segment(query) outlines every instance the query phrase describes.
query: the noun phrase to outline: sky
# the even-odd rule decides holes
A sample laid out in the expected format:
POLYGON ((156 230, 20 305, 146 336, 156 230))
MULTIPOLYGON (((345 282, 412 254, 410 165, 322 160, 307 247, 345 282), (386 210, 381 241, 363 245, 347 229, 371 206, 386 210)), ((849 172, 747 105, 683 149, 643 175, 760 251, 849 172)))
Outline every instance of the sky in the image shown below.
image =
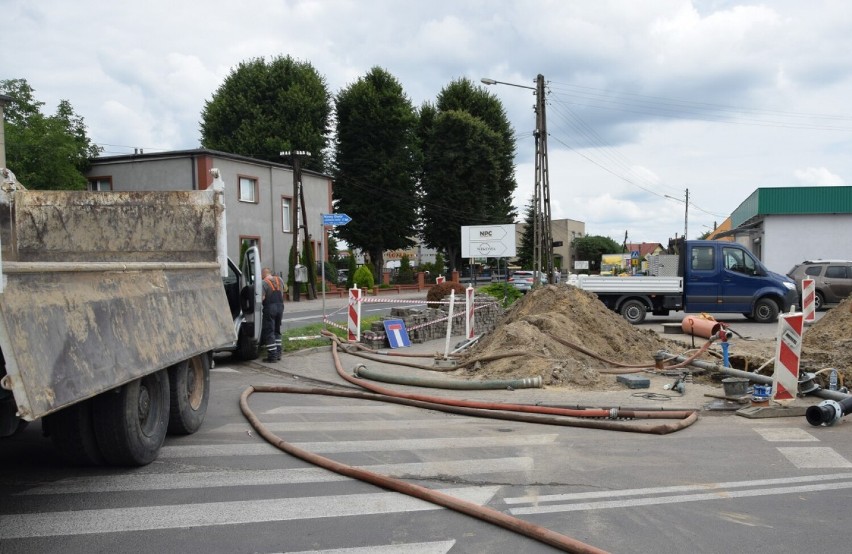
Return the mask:
MULTIPOLYGON (((63 98, 85 119, 90 139, 110 155, 200 147, 199 123, 203 107, 240 61, 288 55, 309 63, 324 77, 332 96, 378 65, 396 77, 414 106, 433 101, 447 84, 462 77, 480 84, 483 77, 532 88, 539 73, 547 82, 546 107, 549 188, 552 218, 583 221, 587 234, 608 236, 619 242, 665 242, 676 236, 698 237, 723 221, 758 187, 852 185, 852 11, 844 0, 777 0, 762 2, 727 0, 575 0, 569 1, 449 0, 205 1, 0 0, 3 42, 0 48, 0 79, 26 79, 49 114, 63 98)), ((487 88, 504 104, 517 139, 515 206, 520 214, 534 191, 534 91, 498 83, 487 88)))

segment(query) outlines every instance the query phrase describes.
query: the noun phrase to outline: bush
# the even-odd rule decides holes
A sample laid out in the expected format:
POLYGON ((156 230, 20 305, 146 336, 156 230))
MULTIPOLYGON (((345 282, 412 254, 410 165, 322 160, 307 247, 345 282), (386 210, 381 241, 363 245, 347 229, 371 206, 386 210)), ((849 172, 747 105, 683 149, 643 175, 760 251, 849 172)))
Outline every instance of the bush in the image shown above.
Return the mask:
POLYGON ((361 265, 355 272, 353 279, 354 285, 362 289, 372 289, 375 283, 373 275, 369 267, 365 265, 361 265))
POLYGON ((436 302, 443 300, 450 295, 450 292, 454 290, 458 299, 460 296, 463 301, 466 288, 459 283, 453 282, 445 282, 443 283, 432 286, 427 293, 427 305, 431 308, 439 308, 442 306, 436 302))
POLYGON ((494 283, 482 287, 477 290, 477 292, 491 296, 502 302, 502 306, 504 309, 519 299, 523 294, 511 284, 503 282, 504 283, 494 283))

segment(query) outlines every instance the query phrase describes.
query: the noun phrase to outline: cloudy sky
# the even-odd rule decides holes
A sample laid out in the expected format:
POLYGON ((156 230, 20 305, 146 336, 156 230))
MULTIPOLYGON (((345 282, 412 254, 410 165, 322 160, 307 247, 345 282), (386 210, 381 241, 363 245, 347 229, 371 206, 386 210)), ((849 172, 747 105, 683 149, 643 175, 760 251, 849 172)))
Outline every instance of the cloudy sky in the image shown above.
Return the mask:
MULTIPOLYGON (((548 83, 547 118, 552 217, 585 221, 587 233, 609 236, 621 243, 626 230, 631 242, 663 242, 684 232, 685 190, 689 189, 688 238, 694 238, 719 223, 758 187, 841 185, 852 184, 852 11, 843 0, 770 0, 763 2, 717 0, 431 1, 354 0, 195 2, 148 0, 133 3, 95 0, 0 0, 3 44, 0 48, 0 79, 26 78, 49 113, 65 98, 86 121, 91 139, 103 147, 105 155, 199 147, 199 117, 204 104, 238 63, 252 58, 286 55, 311 63, 326 79, 332 95, 377 65, 395 75, 416 107, 435 98, 446 83, 464 76, 478 82, 484 77, 531 87, 539 73, 548 83)), ((497 84, 487 89, 503 101, 518 138, 516 206, 521 209, 532 193, 534 177, 533 91, 497 84)))

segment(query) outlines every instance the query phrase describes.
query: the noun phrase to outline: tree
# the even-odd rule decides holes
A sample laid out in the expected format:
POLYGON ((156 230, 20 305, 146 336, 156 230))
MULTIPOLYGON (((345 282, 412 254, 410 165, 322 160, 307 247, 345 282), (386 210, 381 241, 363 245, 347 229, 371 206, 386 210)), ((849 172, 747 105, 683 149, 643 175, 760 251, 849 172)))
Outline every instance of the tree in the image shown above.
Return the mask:
POLYGON ((407 254, 404 254, 401 259, 397 280, 397 284, 410 284, 414 282, 414 272, 407 254))
POLYGON ((576 251, 577 260, 585 260, 589 261, 590 270, 595 271, 600 269, 601 256, 604 254, 618 253, 622 252, 622 246, 609 237, 588 236, 575 238, 573 241, 573 245, 576 251))
POLYGON ((512 131, 503 107, 495 97, 466 78, 451 83, 441 91, 435 106, 425 103, 420 110, 419 138, 423 148, 423 167, 421 175, 423 202, 421 217, 423 238, 428 245, 446 251, 450 270, 455 270, 460 260, 460 226, 513 222, 516 214, 512 205, 512 194, 516 186, 514 175, 514 162, 515 144, 512 131))
POLYGON ((534 265, 534 222, 535 212, 534 197, 531 197, 525 208, 524 227, 521 237, 520 246, 517 252, 517 263, 524 269, 533 269, 534 265))
POLYGON ((411 237, 416 234, 417 216, 417 195, 416 186, 419 156, 415 133, 417 118, 415 110, 396 79, 385 70, 374 66, 366 75, 336 95, 337 131, 334 150, 335 197, 338 209, 352 217, 352 221, 338 230, 340 237, 350 245, 367 252, 376 272, 375 279, 380 282, 384 250, 406 248, 413 244, 411 237))
POLYGON ((310 152, 311 156, 302 159, 303 168, 324 171, 331 115, 331 97, 324 78, 307 62, 296 61, 289 56, 278 56, 267 62, 261 57, 242 62, 230 73, 203 108, 200 128, 203 147, 281 163, 280 152, 302 150, 310 152))
POLYGON ((499 176, 497 159, 500 137, 480 120, 465 112, 450 111, 438 114, 431 132, 430 146, 426 156, 421 184, 424 200, 421 213, 423 225, 422 236, 428 245, 446 252, 450 271, 455 270, 460 262, 461 227, 467 225, 480 225, 492 223, 505 223, 505 212, 495 214, 491 209, 493 205, 494 188, 499 176))
POLYGON ((87 180, 84 173, 89 166, 90 159, 99 155, 102 149, 91 142, 87 135, 84 119, 75 113, 68 100, 60 100, 54 115, 46 117, 41 110, 45 103, 35 100, 34 91, 25 79, 0 80, 0 92, 13 99, 4 111, 6 116, 5 127, 7 164, 24 186, 34 189, 87 189, 87 180))

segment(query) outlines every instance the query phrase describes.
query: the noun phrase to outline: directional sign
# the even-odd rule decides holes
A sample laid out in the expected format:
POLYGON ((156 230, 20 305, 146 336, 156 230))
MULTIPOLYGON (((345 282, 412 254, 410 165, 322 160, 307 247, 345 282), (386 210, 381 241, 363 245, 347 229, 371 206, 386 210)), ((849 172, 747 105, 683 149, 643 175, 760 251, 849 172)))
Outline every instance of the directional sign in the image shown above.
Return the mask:
POLYGON ((322 218, 322 224, 325 226, 342 226, 352 221, 351 217, 344 213, 335 213, 333 214, 321 214, 322 218))
POLYGON ((461 226, 462 250, 462 257, 466 258, 485 257, 512 257, 516 256, 515 231, 515 224, 472 226, 461 226))

